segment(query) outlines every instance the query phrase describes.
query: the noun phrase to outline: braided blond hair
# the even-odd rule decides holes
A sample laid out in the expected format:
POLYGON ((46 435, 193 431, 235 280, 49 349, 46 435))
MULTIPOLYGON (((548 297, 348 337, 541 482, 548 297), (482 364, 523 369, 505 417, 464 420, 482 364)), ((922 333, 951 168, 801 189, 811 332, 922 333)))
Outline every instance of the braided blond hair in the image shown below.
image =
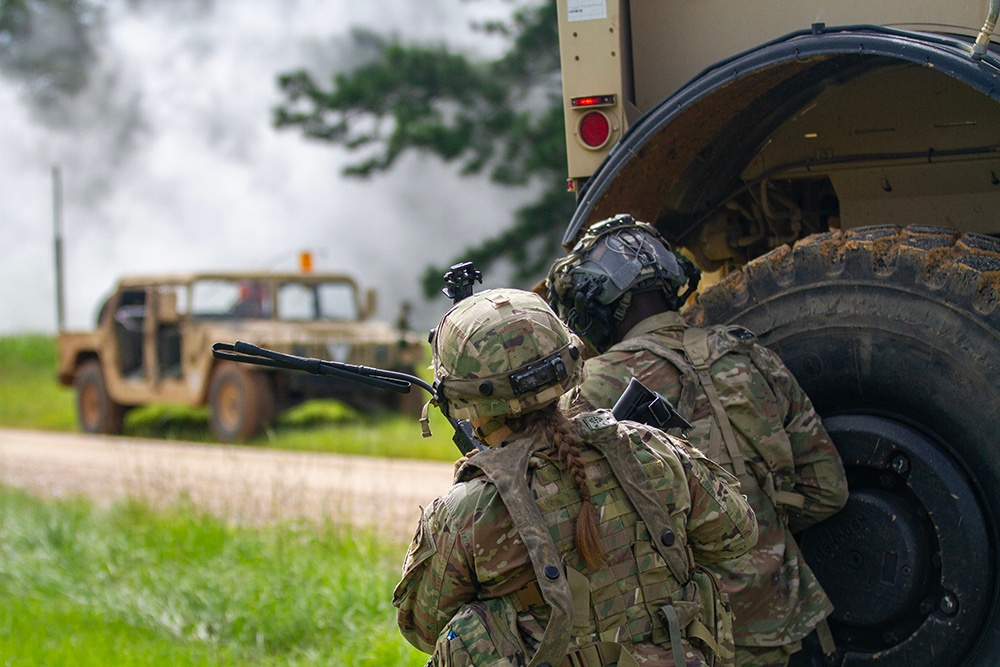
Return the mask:
POLYGON ((585 467, 581 457, 580 446, 584 441, 574 432, 569 421, 555 404, 539 411, 527 414, 517 420, 509 420, 508 424, 515 431, 522 430, 529 434, 543 438, 553 446, 558 458, 565 466, 582 500, 582 505, 575 524, 575 543, 587 567, 593 570, 598 570, 606 564, 606 557, 600 542, 598 530, 599 511, 592 498, 586 475, 585 467))

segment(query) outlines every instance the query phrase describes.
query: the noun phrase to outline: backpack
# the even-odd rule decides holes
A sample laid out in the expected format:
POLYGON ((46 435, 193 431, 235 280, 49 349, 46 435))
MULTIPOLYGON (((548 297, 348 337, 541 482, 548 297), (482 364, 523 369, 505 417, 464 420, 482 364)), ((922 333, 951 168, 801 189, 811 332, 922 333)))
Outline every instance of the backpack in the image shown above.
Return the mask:
POLYGON ((744 483, 750 476, 778 511, 779 516, 784 518, 788 507, 802 509, 805 497, 794 491, 794 475, 775 475, 775 470, 794 471, 794 463, 791 450, 770 449, 766 452, 760 451, 754 441, 748 439, 749 445, 774 468, 765 471, 748 465, 731 422, 721 400, 710 371, 712 364, 725 355, 735 353, 748 357, 752 364, 768 383, 772 393, 780 397, 780 393, 771 384, 771 377, 761 349, 756 343, 756 336, 741 326, 719 326, 704 328, 685 327, 681 339, 667 336, 638 336, 621 342, 612 347, 612 351, 634 352, 644 350, 663 358, 677 368, 681 375, 681 393, 677 403, 677 412, 689 421, 693 420, 694 404, 698 385, 703 389, 711 408, 714 420, 706 453, 710 459, 722 463, 728 462, 737 478, 744 483))
MULTIPOLYGON (((510 667, 560 665, 569 656, 570 664, 591 667, 617 663, 621 667, 638 667, 626 646, 612 642, 599 642, 571 647, 574 606, 573 588, 590 585, 584 575, 564 565, 526 481, 530 456, 548 445, 523 438, 496 449, 478 452, 460 467, 455 481, 464 481, 482 472, 493 482, 529 554, 542 599, 551 611, 537 651, 530 658, 518 634, 513 606, 503 598, 467 603, 456 613, 439 637, 431 664, 450 667, 510 667)), ((684 636, 704 650, 708 664, 719 667, 734 666, 735 648, 732 632, 732 614, 718 581, 710 571, 694 564, 691 551, 677 541, 650 540, 682 588, 683 597, 659 609, 677 665, 685 665, 681 640, 684 636)), ((623 432, 609 410, 599 410, 577 417, 593 431, 604 432, 586 442, 601 451, 651 535, 674 533, 672 520, 631 450, 630 438, 623 432)), ((589 604, 580 594, 575 603, 589 604)))

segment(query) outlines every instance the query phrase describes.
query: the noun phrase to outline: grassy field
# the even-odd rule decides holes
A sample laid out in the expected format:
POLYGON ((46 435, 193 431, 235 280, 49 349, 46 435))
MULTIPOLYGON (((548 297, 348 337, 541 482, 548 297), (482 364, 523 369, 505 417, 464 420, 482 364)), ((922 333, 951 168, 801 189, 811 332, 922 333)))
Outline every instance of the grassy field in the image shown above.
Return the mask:
POLYGON ((290 524, 251 528, 232 527, 186 506, 160 512, 130 501, 101 511, 82 501, 43 501, 0 487, 0 662, 5 665, 85 666, 94 665, 422 665, 427 657, 407 645, 395 627, 391 598, 404 548, 333 528, 290 524))
MULTIPOLYGON (((275 448, 432 460, 452 461, 459 456, 451 440, 451 426, 436 409, 431 410, 432 438, 422 438, 419 425, 415 419, 389 415, 375 417, 364 415, 334 401, 312 401, 285 413, 273 427, 250 443, 275 448)), ((77 430, 74 391, 56 382, 56 351, 54 339, 48 336, 29 335, 25 336, 0 337, 0 427, 69 431, 77 430)), ((203 442, 213 442, 207 421, 207 408, 147 406, 129 411, 126 420, 126 435, 203 442)))
POLYGON ((59 385, 55 378, 56 352, 54 338, 38 335, 0 337, 0 426, 46 429, 51 430, 76 430, 76 422, 73 391, 59 385))
MULTIPOLYGON (((372 537, 335 527, 289 523, 250 527, 232 526, 186 505, 160 511, 131 500, 103 510, 83 500, 41 500, 0 485, 0 665, 74 666, 187 665, 423 665, 428 657, 409 647, 397 631, 391 599, 406 545, 380 543, 372 537)), ((309 403, 289 413, 255 444, 270 447, 452 461, 456 456, 445 419, 432 420, 436 437, 424 441, 414 420, 395 417, 368 418, 335 403, 309 403)), ((51 336, 0 337, 0 427, 76 431, 74 392, 55 381, 55 346, 51 336)), ((205 410, 149 407, 131 411, 125 428, 128 435, 211 442, 205 410)))

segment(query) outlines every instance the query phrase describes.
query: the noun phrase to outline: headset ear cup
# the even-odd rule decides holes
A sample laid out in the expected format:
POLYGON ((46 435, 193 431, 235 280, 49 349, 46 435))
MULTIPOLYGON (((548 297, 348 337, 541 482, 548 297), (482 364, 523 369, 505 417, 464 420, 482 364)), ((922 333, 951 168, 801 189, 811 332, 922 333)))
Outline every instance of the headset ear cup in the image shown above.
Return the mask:
POLYGON ((701 272, 692 262, 682 255, 675 255, 679 265, 687 281, 687 286, 683 293, 678 294, 675 299, 674 309, 679 310, 685 303, 690 295, 696 291, 701 279, 701 272))
POLYGON ((602 312, 594 317, 595 324, 593 328, 595 331, 591 336, 592 340, 591 343, 593 347, 602 353, 611 346, 614 329, 614 324, 611 317, 611 311, 607 309, 602 309, 602 312))
POLYGON ((701 272, 693 262, 682 255, 676 255, 676 256, 688 281, 688 289, 692 292, 697 289, 701 279, 701 272))
POLYGON ((585 308, 587 327, 574 331, 592 347, 601 354, 612 344, 612 337, 614 330, 613 309, 590 301, 585 308))

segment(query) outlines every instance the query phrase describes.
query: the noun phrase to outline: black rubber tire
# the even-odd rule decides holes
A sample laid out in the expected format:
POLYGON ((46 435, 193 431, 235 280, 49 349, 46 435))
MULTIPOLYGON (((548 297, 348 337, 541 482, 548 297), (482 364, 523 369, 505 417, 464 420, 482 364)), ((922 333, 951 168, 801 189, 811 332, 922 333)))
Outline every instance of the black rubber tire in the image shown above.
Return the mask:
POLYGON ((208 401, 210 410, 209 423, 213 435, 221 442, 243 442, 256 436, 274 420, 276 409, 275 393, 265 373, 253 371, 236 363, 222 362, 213 371, 209 388, 208 401))
MULTIPOLYGON (((926 545, 910 549, 921 557, 927 585, 913 594, 958 589, 957 593, 905 602, 909 629, 885 631, 862 648, 838 641, 841 652, 834 664, 946 667, 1000 664, 998 520, 1000 503, 1000 240, 937 227, 871 227, 816 235, 757 259, 706 291, 684 314, 693 324, 737 323, 755 332, 762 343, 779 353, 812 399, 842 453, 851 483, 851 500, 842 514, 863 518, 874 498, 889 498, 911 514, 912 534, 926 545), (939 502, 955 515, 947 521, 934 513, 939 502)), ((880 604, 878 588, 869 581, 826 580, 817 569, 824 586, 863 604, 880 604)), ((823 536, 824 546, 846 555, 856 525, 842 525, 823 536)), ((857 628, 844 626, 843 637, 855 638, 857 628)), ((896 521, 896 512, 886 512, 887 522, 896 521)))
POLYGON ((74 383, 76 396, 78 422, 81 432, 116 435, 123 433, 126 408, 112 400, 107 391, 102 369, 98 360, 93 359, 83 362, 77 372, 74 383))

